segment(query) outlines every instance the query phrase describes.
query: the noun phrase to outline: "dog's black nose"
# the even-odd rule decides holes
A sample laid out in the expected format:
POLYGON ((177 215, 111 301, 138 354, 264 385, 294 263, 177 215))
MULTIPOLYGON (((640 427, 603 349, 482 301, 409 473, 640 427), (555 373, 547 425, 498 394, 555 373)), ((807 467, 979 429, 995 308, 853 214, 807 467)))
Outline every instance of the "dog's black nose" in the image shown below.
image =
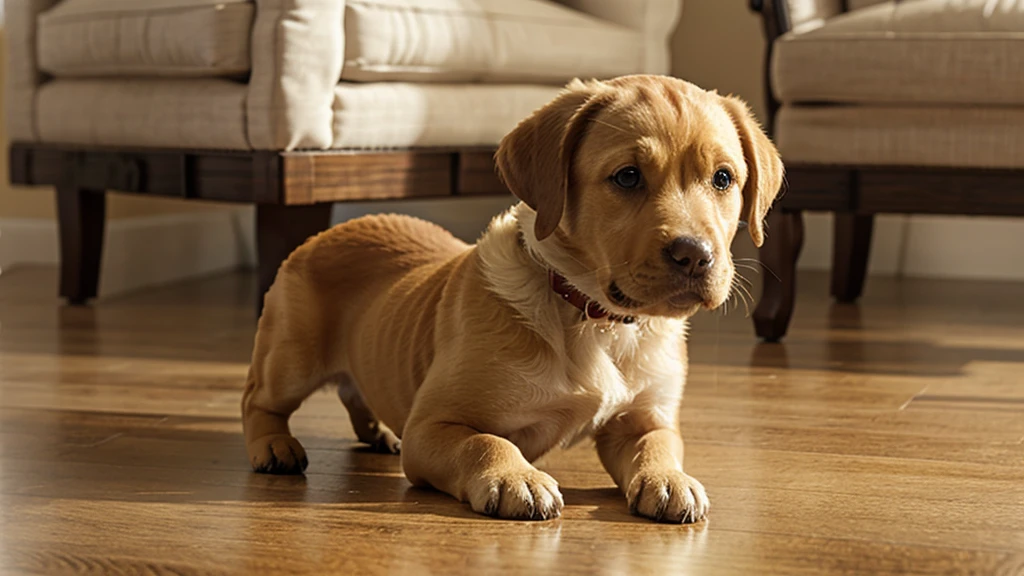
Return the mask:
POLYGON ((676 238, 665 250, 667 256, 670 261, 688 275, 692 277, 699 277, 706 273, 712 266, 715 261, 711 244, 706 240, 685 236, 676 238))

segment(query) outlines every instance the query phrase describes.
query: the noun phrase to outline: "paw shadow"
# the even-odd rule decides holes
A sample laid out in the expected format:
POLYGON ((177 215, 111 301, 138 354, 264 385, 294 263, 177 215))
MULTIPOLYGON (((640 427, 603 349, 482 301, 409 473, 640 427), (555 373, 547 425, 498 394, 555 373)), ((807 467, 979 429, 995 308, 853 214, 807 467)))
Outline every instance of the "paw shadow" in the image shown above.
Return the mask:
POLYGON ((429 515, 461 520, 473 520, 489 524, 496 522, 526 525, 548 525, 558 522, 567 516, 611 523, 622 523, 653 524, 650 520, 631 515, 624 497, 617 488, 582 488, 560 487, 565 503, 565 508, 561 518, 544 521, 503 520, 489 517, 473 511, 467 503, 460 502, 447 494, 428 487, 419 487, 409 485, 395 502, 379 502, 371 506, 361 506, 360 511, 375 512, 383 514, 408 514, 429 515), (589 509, 581 515, 580 509, 589 509))
POLYGON ((587 513, 588 518, 594 521, 612 523, 648 524, 652 521, 634 515, 630 513, 625 497, 618 488, 577 488, 565 487, 562 491, 567 507, 582 507, 591 508, 587 513))

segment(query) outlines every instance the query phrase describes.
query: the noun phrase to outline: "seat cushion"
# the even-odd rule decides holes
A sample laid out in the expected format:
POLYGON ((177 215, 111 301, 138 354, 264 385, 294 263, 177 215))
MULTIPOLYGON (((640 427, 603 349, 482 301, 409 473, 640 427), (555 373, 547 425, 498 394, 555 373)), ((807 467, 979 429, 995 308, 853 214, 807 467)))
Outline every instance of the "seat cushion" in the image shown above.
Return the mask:
POLYGON ((915 0, 881 3, 832 18, 822 26, 805 32, 792 32, 779 39, 774 50, 772 75, 774 93, 783 102, 979 104, 1024 105, 1024 7, 1021 3, 984 0, 915 0))
POLYGON ((577 11, 591 15, 604 21, 613 23, 640 32, 643 44, 644 66, 635 72, 649 74, 668 74, 670 70, 670 58, 669 41, 679 21, 683 6, 683 0, 551 0, 577 11))
POLYGON ((347 0, 345 14, 345 58, 342 79, 347 81, 474 82, 527 82, 561 84, 575 77, 609 77, 642 71, 644 63, 644 39, 640 32, 610 23, 545 0, 347 0))
POLYGON ((335 90, 334 148, 371 148, 449 146, 493 146, 522 119, 554 98, 561 88, 549 86, 485 84, 466 85, 444 84, 378 83, 371 84, 343 83, 335 90))
POLYGON ((250 70, 250 32, 254 15, 254 6, 249 0, 148 0, 144 3, 137 0, 64 0, 38 17, 38 51, 40 68, 56 77, 79 76, 227 76, 243 74, 250 70))
POLYGON ((776 119, 775 140, 785 163, 861 166, 868 165, 963 167, 975 168, 1024 168, 1024 107, 950 107, 928 106, 903 107, 881 106, 783 106, 776 119))
POLYGON ((37 124, 41 142, 91 145, 136 147, 229 149, 242 150, 250 148, 247 138, 245 109, 247 85, 224 79, 194 79, 185 81, 168 79, 60 79, 43 84, 37 95, 37 124))

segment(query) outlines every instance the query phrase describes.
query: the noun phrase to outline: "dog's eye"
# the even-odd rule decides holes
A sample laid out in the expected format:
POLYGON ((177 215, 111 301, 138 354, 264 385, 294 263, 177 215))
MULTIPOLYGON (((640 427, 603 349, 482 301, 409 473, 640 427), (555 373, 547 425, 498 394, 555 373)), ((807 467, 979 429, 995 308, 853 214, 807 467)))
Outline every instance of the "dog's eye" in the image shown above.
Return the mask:
POLYGON ((619 170, 613 175, 611 179, 615 185, 623 189, 630 190, 638 188, 642 182, 642 175, 639 169, 633 166, 629 166, 619 170))
POLYGON ((732 185, 733 177, 731 173, 728 170, 723 169, 716 171, 713 177, 712 182, 715 188, 723 191, 727 189, 732 185))

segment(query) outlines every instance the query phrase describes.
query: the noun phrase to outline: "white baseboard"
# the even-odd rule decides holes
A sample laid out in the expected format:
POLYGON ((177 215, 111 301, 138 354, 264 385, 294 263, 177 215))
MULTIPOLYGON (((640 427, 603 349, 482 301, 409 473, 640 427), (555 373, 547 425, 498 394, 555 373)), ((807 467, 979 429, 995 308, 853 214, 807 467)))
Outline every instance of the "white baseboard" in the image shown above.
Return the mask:
MULTIPOLYGON (((869 274, 893 276, 900 274, 900 259, 902 243, 903 228, 906 217, 883 215, 876 217, 872 242, 872 249, 869 261, 869 274)), ((813 270, 827 270, 831 269, 833 242, 833 214, 813 213, 804 213, 805 241, 798 265, 800 269, 813 270)))
POLYGON ((24 264, 51 264, 59 261, 59 254, 57 230, 55 222, 49 219, 0 219, 0 273, 16 266, 24 264))
MULTIPOLYGON (((105 241, 100 283, 100 297, 121 294, 139 289, 238 268, 254 262, 251 209, 185 213, 161 216, 114 220, 108 221, 105 241)), ((59 248, 56 222, 48 219, 1 219, 0 224, 0 270, 31 264, 59 264, 59 248)))
MULTIPOLYGON (((870 274, 931 278, 1008 280, 1024 281, 1024 219, 982 217, 902 216, 883 215, 876 217, 869 267, 870 274)), ((805 215, 805 242, 799 265, 801 269, 828 270, 831 266, 832 236, 832 215, 810 213, 805 215)))

